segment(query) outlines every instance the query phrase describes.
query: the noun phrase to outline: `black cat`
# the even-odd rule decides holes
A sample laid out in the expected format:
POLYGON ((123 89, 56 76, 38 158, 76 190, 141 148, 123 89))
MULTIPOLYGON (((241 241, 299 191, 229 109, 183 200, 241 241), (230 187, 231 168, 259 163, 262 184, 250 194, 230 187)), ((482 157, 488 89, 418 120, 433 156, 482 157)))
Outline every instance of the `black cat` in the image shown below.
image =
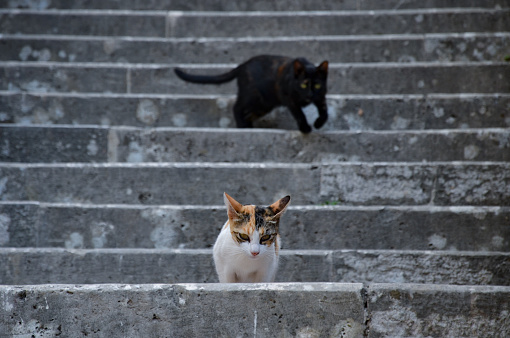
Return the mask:
POLYGON ((278 106, 286 106, 291 112, 298 124, 300 131, 304 133, 309 133, 311 129, 301 108, 313 103, 317 107, 319 115, 314 124, 314 128, 321 128, 327 120, 328 116, 325 96, 327 91, 328 61, 323 61, 317 68, 310 62, 303 58, 294 59, 281 56, 260 55, 252 58, 225 74, 209 76, 188 74, 176 67, 175 72, 178 77, 189 82, 204 84, 221 84, 237 78, 238 86, 238 92, 237 99, 233 108, 237 128, 251 128, 254 120, 267 114, 274 108, 278 106))

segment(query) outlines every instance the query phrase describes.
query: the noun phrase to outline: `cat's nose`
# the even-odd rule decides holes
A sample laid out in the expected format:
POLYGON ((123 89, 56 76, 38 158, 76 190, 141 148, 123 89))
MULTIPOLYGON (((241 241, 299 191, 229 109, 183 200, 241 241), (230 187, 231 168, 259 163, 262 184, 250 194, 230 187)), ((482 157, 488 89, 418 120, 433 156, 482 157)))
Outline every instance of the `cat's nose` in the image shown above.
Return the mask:
POLYGON ((260 246, 257 242, 255 243, 250 243, 250 252, 252 255, 252 257, 256 257, 260 252, 260 246))

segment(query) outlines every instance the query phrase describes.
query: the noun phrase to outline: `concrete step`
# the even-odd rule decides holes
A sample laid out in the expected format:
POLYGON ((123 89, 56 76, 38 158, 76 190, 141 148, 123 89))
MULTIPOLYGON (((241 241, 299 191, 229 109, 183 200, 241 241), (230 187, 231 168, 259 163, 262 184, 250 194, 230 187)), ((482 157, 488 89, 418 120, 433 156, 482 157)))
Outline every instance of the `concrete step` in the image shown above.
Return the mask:
POLYGON ((271 37, 256 38, 250 37, 228 38, 152 38, 55 35, 11 35, 3 34, 0 38, 0 60, 5 61, 99 62, 142 63, 241 63, 255 55, 266 54, 274 54, 305 57, 318 62, 324 59, 332 63, 375 62, 433 62, 504 61, 510 51, 510 33, 505 32, 489 33, 473 33, 419 34, 327 36, 271 37))
MULTIPOLYGON (((158 337, 233 337, 241 335, 259 337, 290 337, 312 332, 318 335, 332 334, 336 336, 347 333, 349 337, 361 336, 365 328, 364 290, 361 284, 264 284, 258 285, 234 284, 130 285, 80 285, 0 286, 0 296, 13 320, 6 315, 0 318, 0 328, 4 333, 21 334, 32 334, 37 326, 41 334, 66 336, 127 337, 145 336, 158 337)), ((506 288, 480 287, 475 294, 484 294, 490 291, 493 299, 499 299, 507 293, 506 288)), ((485 308, 487 304, 483 303, 476 308, 485 308)), ((381 301, 386 298, 381 294, 381 301)), ((479 318, 481 323, 486 318, 479 318)))
POLYGON ((355 162, 333 164, 269 163, 168 163, 62 164, 12 164, 4 163, 0 165, 1 189, 0 199, 4 201, 27 201, 104 204, 146 204, 221 205, 222 193, 226 191, 241 200, 256 204, 264 204, 287 195, 293 195, 293 205, 321 204, 326 202, 344 205, 422 205, 455 206, 461 205, 510 206, 510 162, 443 162, 421 163, 397 162, 355 162))
POLYGON ((361 11, 283 11, 246 12, 148 11, 111 10, 107 11, 95 10, 28 10, 0 9, 0 30, 5 34, 47 34, 117 36, 177 37, 198 37, 294 36, 348 35, 369 34, 409 34, 471 32, 506 32, 510 26, 508 21, 509 9, 467 8, 451 8, 441 9, 428 9, 361 11))
POLYGON ((463 286, 396 284, 285 283, 275 284, 157 284, 127 285, 123 284, 0 286, 0 297, 8 315, 0 317, 0 330, 13 335, 31 334, 35 331, 48 335, 74 336, 78 334, 102 337, 167 336, 170 331, 173 337, 234 336, 242 335, 260 337, 330 336, 334 337, 427 336, 496 336, 510 329, 508 314, 510 303, 510 288, 502 286, 463 286))
POLYGON ((0 293, 7 315, 0 317, 1 331, 15 335, 31 334, 35 331, 48 335, 74 336, 78 334, 102 337, 130 336, 167 336, 170 331, 173 337, 230 336, 281 337, 310 336, 354 337, 407 336, 496 336, 510 329, 508 316, 510 288, 501 286, 465 286, 394 284, 383 284, 296 283, 252 285, 246 284, 154 284, 132 285, 118 284, 96 285, 56 285, 0 286, 0 293))
POLYGON ((281 1, 264 0, 253 2, 234 2, 227 0, 204 1, 196 0, 125 0, 121 1, 87 0, 76 0, 71 2, 64 0, 54 0, 50 1, 42 0, 12 0, 0 3, 0 8, 39 9, 122 9, 145 10, 217 11, 286 11, 309 10, 313 11, 320 10, 366 10, 389 9, 436 8, 459 7, 467 8, 471 7, 486 8, 494 8, 509 7, 507 2, 500 0, 465 0, 460 3, 456 0, 388 0, 383 2, 375 0, 347 0, 339 2, 333 1, 317 1, 311 2, 307 1, 285 0, 281 1))
MULTIPOLYGON (((510 252, 510 207, 472 207, 468 206, 446 207, 420 206, 363 206, 355 207, 327 205, 323 206, 296 206, 290 206, 281 221, 280 229, 284 249, 365 249, 493 251, 510 252)), ((51 204, 30 202, 0 202, 0 247, 58 247, 71 249, 116 248, 181 248, 194 249, 211 247, 227 217, 225 206, 148 206, 114 205, 51 204)))
MULTIPOLYGON (((276 278, 276 282, 316 282, 411 283, 471 285, 510 285, 508 277, 510 270, 510 253, 494 252, 484 252, 372 250, 282 250, 279 268, 276 278)), ((217 277, 212 258, 212 250, 206 249, 109 249, 77 250, 53 248, 0 248, 0 256, 4 263, 0 268, 0 284, 57 284, 134 283, 176 283, 217 282, 217 277)))
POLYGON ((508 297, 506 288, 474 288, 470 291, 468 287, 423 285, 378 284, 369 286, 367 294, 367 309, 370 317, 368 325, 368 337, 395 336, 425 336, 429 335, 448 336, 477 336, 486 334, 497 335, 501 332, 510 332, 509 320, 507 316, 508 310, 508 297))
MULTIPOLYGON (((0 122, 7 123, 34 124, 45 124, 126 125, 141 127, 151 126, 158 127, 234 127, 232 108, 235 97, 216 95, 205 96, 140 94, 60 93, 33 93, 5 92, 0 91, 0 122)), ((320 131, 345 130, 401 130, 488 128, 510 127, 510 94, 479 94, 373 95, 328 95, 329 120, 320 131)), ((260 127, 296 130, 296 124, 287 109, 277 109, 254 124, 260 127)), ((317 115, 315 107, 311 106, 304 110, 312 122, 317 115)))
MULTIPOLYGON (((203 85, 188 83, 178 79, 173 70, 175 66, 181 66, 195 73, 214 74, 225 72, 237 66, 236 64, 218 65, 209 64, 205 65, 149 64, 31 62, 10 62, 0 62, 0 69, 5 75, 0 80, 0 90, 38 92, 86 92, 172 94, 207 94, 211 95, 226 94, 234 95, 238 90, 234 82, 221 85, 203 85)), ((510 68, 505 62, 469 62, 441 63, 374 63, 330 64, 328 79, 328 92, 332 94, 422 94, 445 93, 510 93, 510 87, 510 68)))
POLYGON ((349 161, 378 162, 404 161, 413 162, 456 161, 510 161, 510 128, 486 129, 411 131, 342 131, 313 133, 305 136, 297 130, 293 132, 262 129, 242 130, 238 129, 170 128, 142 129, 138 128, 87 126, 42 126, 0 125, 0 142, 3 146, 0 155, 0 162, 42 163, 103 162, 238 162, 332 163, 349 161))

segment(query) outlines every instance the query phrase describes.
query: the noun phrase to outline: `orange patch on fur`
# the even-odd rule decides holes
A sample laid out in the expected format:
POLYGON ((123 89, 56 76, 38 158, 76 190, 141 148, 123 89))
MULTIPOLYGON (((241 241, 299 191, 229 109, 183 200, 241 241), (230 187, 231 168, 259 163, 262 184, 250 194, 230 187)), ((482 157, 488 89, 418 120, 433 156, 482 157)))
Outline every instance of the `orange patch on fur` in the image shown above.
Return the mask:
POLYGON ((246 218, 235 219, 229 218, 230 229, 232 237, 236 242, 241 243, 235 233, 242 233, 250 236, 254 232, 255 228, 255 216, 254 218, 255 210, 255 205, 244 205, 238 210, 236 210, 238 215, 246 218))

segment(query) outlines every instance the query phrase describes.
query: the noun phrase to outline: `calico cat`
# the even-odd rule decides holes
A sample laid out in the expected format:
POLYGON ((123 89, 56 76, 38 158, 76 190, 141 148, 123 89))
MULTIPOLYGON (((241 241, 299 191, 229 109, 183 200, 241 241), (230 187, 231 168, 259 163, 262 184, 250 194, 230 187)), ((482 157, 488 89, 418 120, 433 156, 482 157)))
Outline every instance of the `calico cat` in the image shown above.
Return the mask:
POLYGON ((208 76, 204 75, 194 75, 186 73, 178 68, 173 69, 177 76, 183 80, 190 82, 204 84, 221 84, 237 78, 238 88, 237 99, 233 107, 236 124, 238 128, 251 128, 254 120, 267 114, 277 106, 284 106, 288 108, 297 122, 300 132, 309 133, 311 129, 301 108, 313 103, 317 107, 319 115, 314 124, 315 129, 322 128, 328 117, 326 101, 328 66, 328 61, 323 61, 317 68, 310 62, 303 58, 294 59, 282 56, 260 55, 252 58, 225 74, 208 76))
POLYGON ((290 196, 284 197, 266 208, 253 205, 242 205, 224 192, 224 201, 227 207, 228 219, 221 231, 213 247, 213 256, 220 283, 242 283, 273 282, 277 271, 279 255, 279 250, 281 245, 279 233, 279 221, 281 216, 290 202, 290 196))

